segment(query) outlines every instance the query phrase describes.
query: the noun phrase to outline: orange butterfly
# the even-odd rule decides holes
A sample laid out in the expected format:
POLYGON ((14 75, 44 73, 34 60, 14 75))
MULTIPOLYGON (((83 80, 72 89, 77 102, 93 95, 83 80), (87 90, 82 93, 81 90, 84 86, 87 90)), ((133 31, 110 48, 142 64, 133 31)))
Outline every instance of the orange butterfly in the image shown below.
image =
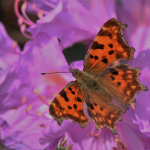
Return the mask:
POLYGON ((49 109, 50 113, 57 121, 60 126, 62 121, 69 118, 75 122, 79 123, 81 127, 85 127, 90 122, 89 118, 85 115, 83 107, 85 101, 87 112, 90 118, 95 122, 97 129, 105 127, 109 128, 116 135, 116 122, 121 119, 121 115, 126 111, 123 109, 128 109, 130 104, 135 102, 134 98, 136 93, 140 91, 144 91, 148 90, 147 87, 141 84, 138 79, 140 72, 138 68, 134 69, 129 66, 125 64, 122 64, 111 67, 108 67, 113 61, 121 59, 130 60, 133 58, 134 48, 128 46, 122 37, 123 33, 122 32, 127 25, 117 21, 114 17, 106 22, 98 33, 87 54, 84 60, 84 67, 83 71, 76 69, 70 68, 69 70, 76 79, 77 80, 69 82, 55 98, 50 105, 49 109), (113 102, 117 102, 120 106, 119 106, 113 102))

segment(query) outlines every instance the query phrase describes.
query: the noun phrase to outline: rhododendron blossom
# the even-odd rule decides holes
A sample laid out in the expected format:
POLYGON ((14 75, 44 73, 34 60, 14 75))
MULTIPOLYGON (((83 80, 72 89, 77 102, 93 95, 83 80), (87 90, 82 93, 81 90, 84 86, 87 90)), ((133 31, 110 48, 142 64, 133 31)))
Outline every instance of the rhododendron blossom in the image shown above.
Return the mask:
MULTIPOLYGON (((69 81, 75 80, 70 73, 62 73, 41 75, 41 73, 66 72, 72 64, 68 65, 67 61, 63 54, 63 49, 57 39, 59 37, 64 47, 66 48, 78 42, 87 42, 92 41, 105 21, 113 17, 117 18, 124 23, 128 23, 128 27, 124 34, 127 42, 133 46, 136 50, 134 59, 128 63, 134 68, 138 67, 141 69, 140 82, 145 85, 150 89, 150 63, 149 58, 150 54, 149 35, 149 23, 147 19, 149 15, 149 8, 145 5, 145 10, 141 6, 141 1, 137 0, 135 8, 134 6, 135 2, 131 2, 131 8, 129 1, 97 0, 85 1, 87 0, 75 0, 71 1, 67 0, 42 0, 38 1, 34 0, 29 1, 24 0, 21 7, 22 15, 19 11, 19 6, 20 0, 16 0, 14 6, 18 21, 22 34, 32 40, 26 43, 22 52, 17 43, 8 36, 2 23, 0 23, 0 143, 6 147, 18 150, 27 150, 25 149, 37 150, 41 149, 54 150, 60 147, 68 147, 72 150, 138 150, 146 150, 150 149, 150 103, 149 105, 150 90, 136 94, 136 103, 131 105, 129 109, 122 117, 122 121, 116 123, 116 129, 119 135, 114 135, 111 131, 105 128, 98 131, 92 121, 85 128, 81 128, 78 123, 74 123, 70 120, 64 120, 60 127, 51 115, 49 115, 49 105, 54 98, 69 81), (38 19, 35 23, 28 17, 28 13, 38 14, 38 19), (145 14, 143 23, 141 23, 141 18, 137 17, 136 13, 140 14, 141 10, 145 14), (130 32, 135 27, 134 32, 130 32), (130 11, 133 9, 137 11, 130 11)), ((74 62, 74 67, 83 70, 83 60, 74 62)), ((148 1, 144 2, 149 5, 148 1)))

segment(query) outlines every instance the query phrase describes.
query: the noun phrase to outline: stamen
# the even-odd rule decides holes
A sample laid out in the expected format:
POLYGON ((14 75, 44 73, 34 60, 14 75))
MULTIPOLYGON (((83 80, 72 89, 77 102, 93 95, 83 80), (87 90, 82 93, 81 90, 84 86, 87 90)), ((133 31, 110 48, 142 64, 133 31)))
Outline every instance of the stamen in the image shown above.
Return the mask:
POLYGON ((119 138, 116 138, 115 140, 117 144, 117 147, 113 147, 113 150, 127 150, 127 149, 123 143, 119 141, 119 138))
POLYGON ((93 125, 92 132, 90 134, 91 137, 94 135, 95 125, 93 125))
POLYGON ((42 18, 43 16, 43 10, 39 10, 37 14, 39 18, 42 18))
MULTIPOLYGON (((36 4, 34 3, 32 4, 30 3, 26 0, 25 1, 28 5, 30 7, 35 11, 38 12, 41 10, 39 9, 38 9, 36 4)), ((50 12, 47 11, 43 10, 43 14, 46 14, 50 12)))
POLYGON ((17 46, 18 45, 16 41, 14 41, 12 45, 12 49, 15 49, 17 46))
POLYGON ((117 138, 114 140, 118 143, 119 142, 119 138, 117 138))
POLYGON ((38 92, 39 91, 35 89, 34 92, 39 99, 48 106, 50 105, 44 100, 46 99, 43 99, 43 96, 42 98, 38 92))
POLYGON ((36 111, 36 114, 41 117, 46 118, 44 119, 48 120, 50 119, 41 113, 42 112, 36 111))
POLYGON ((69 147, 69 143, 67 142, 68 136, 67 134, 65 138, 66 139, 60 139, 58 144, 58 148, 59 150, 59 146, 64 146, 66 142, 67 143, 69 147))
POLYGON ((96 135, 95 133, 95 138, 97 139, 99 135, 101 132, 101 131, 100 129, 96 135))
POLYGON ((35 25, 35 23, 31 20, 30 20, 26 14, 25 10, 26 12, 27 3, 24 2, 21 8, 23 14, 25 18, 28 22, 30 25, 35 25))
POLYGON ((18 18, 18 23, 20 27, 23 23, 23 20, 20 18, 18 18))
POLYGON ((19 2, 22 0, 16 0, 14 5, 14 9, 16 14, 18 18, 22 20, 22 21, 28 25, 30 25, 30 22, 24 19, 22 15, 21 16, 18 10, 18 8, 19 2))
POLYGON ((30 39, 33 39, 32 36, 31 36, 26 33, 25 34, 26 28, 27 27, 23 24, 22 26, 21 24, 21 31, 24 36, 30 39))
POLYGON ((22 104, 25 104, 27 98, 24 96, 23 95, 21 102, 22 100, 22 104))
POLYGON ((32 105, 29 105, 26 109, 26 113, 30 116, 36 116, 34 115, 29 113, 29 111, 33 108, 32 105))

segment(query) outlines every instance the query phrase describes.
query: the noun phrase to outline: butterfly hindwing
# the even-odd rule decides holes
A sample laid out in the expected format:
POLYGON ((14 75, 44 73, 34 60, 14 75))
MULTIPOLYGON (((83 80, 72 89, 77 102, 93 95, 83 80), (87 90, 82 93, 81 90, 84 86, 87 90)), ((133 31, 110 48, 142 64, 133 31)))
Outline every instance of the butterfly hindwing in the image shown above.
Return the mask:
POLYGON ((105 70, 108 65, 112 62, 116 60, 122 59, 131 60, 133 57, 134 49, 128 46, 128 45, 124 40, 122 37, 123 35, 123 30, 126 26, 126 24, 123 24, 115 19, 116 18, 111 18, 113 19, 108 20, 102 27, 95 38, 84 60, 84 71, 97 72, 105 70))
POLYGON ((85 100, 85 94, 84 92, 79 85, 77 81, 71 81, 73 82, 69 82, 65 87, 55 98, 50 105, 49 110, 51 115, 57 120, 58 124, 61 124, 64 119, 70 119, 74 121, 75 122, 79 123, 81 127, 83 127, 89 123, 89 119, 86 116, 83 109, 83 104, 85 100))
POLYGON ((97 92, 93 91, 89 91, 89 96, 87 100, 86 98, 87 111, 91 119, 95 122, 97 129, 102 129, 100 128, 106 127, 110 128, 115 135, 117 133, 115 128, 117 120, 121 120, 121 116, 124 112, 124 110, 117 106, 111 103, 107 103, 97 92))
POLYGON ((140 69, 138 68, 132 68, 128 65, 124 64, 121 64, 116 66, 107 68, 102 74, 102 76, 103 80, 99 81, 105 83, 105 87, 104 88, 110 93, 114 100, 118 103, 123 107, 127 109, 130 103, 135 101, 135 99, 134 99, 137 92, 144 91, 148 90, 146 86, 145 86, 140 83, 138 77, 139 79, 140 69))

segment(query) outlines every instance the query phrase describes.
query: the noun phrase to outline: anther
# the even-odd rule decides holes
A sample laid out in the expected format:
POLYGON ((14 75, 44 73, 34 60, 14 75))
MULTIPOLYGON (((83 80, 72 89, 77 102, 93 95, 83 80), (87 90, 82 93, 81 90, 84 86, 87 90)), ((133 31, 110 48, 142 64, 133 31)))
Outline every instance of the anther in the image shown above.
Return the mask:
POLYGON ((33 108, 32 105, 29 105, 26 109, 26 113, 31 116, 35 116, 31 114, 28 112, 33 108))
POLYGON ((38 17, 41 18, 43 17, 43 10, 39 10, 37 14, 38 17))
POLYGON ((94 133, 93 130, 90 134, 91 138, 94 134, 94 133))
POLYGON ((21 101, 23 105, 25 103, 27 98, 24 96, 23 96, 21 101))
POLYGON ((40 95, 38 92, 39 91, 35 89, 34 92, 39 99, 48 106, 49 106, 49 103, 45 101, 45 100, 46 99, 41 96, 40 95))
POLYGON ((17 46, 18 45, 16 41, 15 40, 12 44, 12 47, 14 50, 17 46))
POLYGON ((101 133, 101 131, 100 129, 96 135, 95 133, 95 138, 97 139, 98 138, 100 133, 101 133))
POLYGON ((49 118, 44 115, 39 111, 36 111, 36 114, 41 117, 46 118, 44 119, 49 120, 49 118))

